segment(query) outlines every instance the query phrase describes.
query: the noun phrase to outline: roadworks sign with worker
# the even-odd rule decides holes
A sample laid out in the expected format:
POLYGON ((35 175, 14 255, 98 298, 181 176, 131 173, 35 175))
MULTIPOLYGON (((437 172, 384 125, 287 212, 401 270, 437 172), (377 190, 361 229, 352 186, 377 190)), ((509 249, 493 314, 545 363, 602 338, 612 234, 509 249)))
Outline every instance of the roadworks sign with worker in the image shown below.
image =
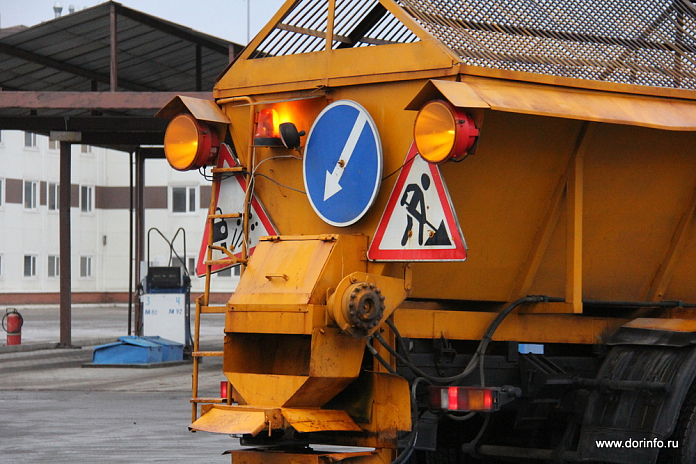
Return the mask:
POLYGON ((427 162, 417 153, 416 146, 412 144, 376 231, 368 253, 368 259, 375 261, 462 261, 466 259, 467 250, 465 241, 445 184, 438 166, 427 162))

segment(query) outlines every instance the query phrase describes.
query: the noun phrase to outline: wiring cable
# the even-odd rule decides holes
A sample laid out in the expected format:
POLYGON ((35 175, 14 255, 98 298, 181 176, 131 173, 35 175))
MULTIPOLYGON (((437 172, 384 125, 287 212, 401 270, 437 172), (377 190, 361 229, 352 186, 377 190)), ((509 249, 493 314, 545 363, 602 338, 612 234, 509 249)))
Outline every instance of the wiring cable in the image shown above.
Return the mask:
MULTIPOLYGON (((372 337, 382 344, 389 353, 403 363, 417 375, 429 380, 434 383, 443 384, 457 382, 467 377, 478 367, 482 367, 482 360, 485 353, 494 333, 505 318, 516 308, 522 304, 526 303, 541 302, 548 301, 548 297, 542 296, 528 296, 519 299, 508 305, 496 316, 487 329, 479 343, 479 345, 470 361, 462 372, 456 375, 443 377, 430 375, 419 368, 406 356, 402 355, 389 345, 389 344, 377 331, 372 337)), ((395 335, 398 341, 402 336, 396 330, 395 335)))
POLYGON ((412 162, 415 158, 415 157, 412 158, 406 161, 398 168, 386 176, 381 179, 381 181, 384 181, 391 177, 400 171, 407 165, 412 162))

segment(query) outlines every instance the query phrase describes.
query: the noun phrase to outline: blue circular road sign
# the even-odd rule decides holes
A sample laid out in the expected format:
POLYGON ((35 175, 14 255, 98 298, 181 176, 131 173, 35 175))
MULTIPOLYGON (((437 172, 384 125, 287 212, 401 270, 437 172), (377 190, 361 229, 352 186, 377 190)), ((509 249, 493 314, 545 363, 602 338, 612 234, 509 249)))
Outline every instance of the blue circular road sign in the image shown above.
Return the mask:
POLYGON ((305 189, 313 209, 326 222, 334 226, 343 227, 353 224, 359 220, 373 204, 380 186, 382 173, 382 148, 378 132, 374 122, 368 112, 358 103, 348 100, 340 100, 329 105, 319 114, 309 133, 304 154, 303 169, 305 189))

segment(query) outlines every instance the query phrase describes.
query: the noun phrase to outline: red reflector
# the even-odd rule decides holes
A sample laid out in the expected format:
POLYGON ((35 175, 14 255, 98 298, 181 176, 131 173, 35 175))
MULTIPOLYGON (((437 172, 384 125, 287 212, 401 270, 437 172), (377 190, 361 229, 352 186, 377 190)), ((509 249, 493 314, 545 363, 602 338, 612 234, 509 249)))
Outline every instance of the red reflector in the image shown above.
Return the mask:
POLYGON ((487 412, 499 410, 499 388, 456 387, 446 387, 430 386, 430 406, 431 410, 459 411, 474 411, 487 412))
POLYGON ((454 410, 458 409, 459 405, 458 398, 458 388, 454 387, 449 387, 448 390, 448 400, 449 398, 447 409, 454 410))
POLYGON ((484 393, 484 409, 488 410, 492 410, 493 406, 493 398, 492 391, 490 390, 485 390, 484 393))
POLYGON ((220 397, 223 398, 227 398, 227 389, 228 381, 224 380, 226 381, 220 381, 220 397))

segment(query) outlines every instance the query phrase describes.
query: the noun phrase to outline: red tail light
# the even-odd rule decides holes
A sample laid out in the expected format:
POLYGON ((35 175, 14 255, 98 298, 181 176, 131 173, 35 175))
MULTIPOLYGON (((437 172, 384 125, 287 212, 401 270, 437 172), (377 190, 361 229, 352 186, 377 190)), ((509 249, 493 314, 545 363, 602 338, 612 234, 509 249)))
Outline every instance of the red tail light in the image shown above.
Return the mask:
POLYGON ((500 406, 500 388, 454 387, 442 387, 432 386, 430 389, 430 408, 433 410, 458 411, 469 411, 486 412, 497 411, 500 406))

